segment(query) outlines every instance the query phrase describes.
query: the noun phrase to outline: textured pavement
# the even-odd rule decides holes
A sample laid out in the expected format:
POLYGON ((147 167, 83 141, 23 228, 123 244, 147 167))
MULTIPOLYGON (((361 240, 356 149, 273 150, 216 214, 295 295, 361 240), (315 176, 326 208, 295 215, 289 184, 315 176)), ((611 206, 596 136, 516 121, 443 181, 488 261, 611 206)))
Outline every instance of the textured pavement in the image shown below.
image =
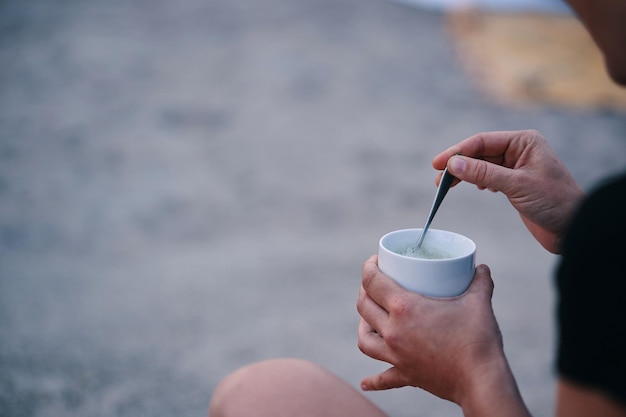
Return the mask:
MULTIPOLYGON (((0 2, 0 404, 0 416, 204 416, 215 384, 228 372, 253 361, 280 356, 304 357, 327 367, 356 387, 361 378, 386 367, 362 355, 356 347, 356 300, 362 262, 376 251, 379 236, 394 229, 421 226, 434 196, 434 173, 429 162, 438 151, 479 130, 540 129, 585 188, 622 166, 626 155, 625 115, 609 111, 580 111, 547 107, 507 108, 491 102, 478 92, 460 68, 442 14, 382 0, 181 0, 177 1, 7 0, 0 2)), ((464 233, 478 244, 478 261, 490 264, 496 284, 494 306, 503 332, 508 356, 528 405, 536 415, 549 415, 553 406, 554 294, 551 275, 556 259, 535 244, 503 197, 463 184, 449 193, 432 226, 464 233)), ((458 407, 413 388, 367 394, 392 416, 461 416, 458 407)))

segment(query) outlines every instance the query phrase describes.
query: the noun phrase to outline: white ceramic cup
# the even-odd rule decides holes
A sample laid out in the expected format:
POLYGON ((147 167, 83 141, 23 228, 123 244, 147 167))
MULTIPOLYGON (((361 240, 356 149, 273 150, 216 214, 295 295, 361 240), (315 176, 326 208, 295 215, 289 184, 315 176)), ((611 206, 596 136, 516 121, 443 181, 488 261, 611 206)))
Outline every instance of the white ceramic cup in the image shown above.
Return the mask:
POLYGON ((474 276, 476 245, 472 240, 462 235, 448 231, 433 229, 429 229, 422 246, 425 250, 439 252, 446 258, 432 259, 419 258, 398 254, 409 245, 417 244, 422 229, 405 229, 391 232, 383 236, 379 242, 378 265, 381 271, 406 289, 415 292, 434 297, 452 297, 460 295, 468 288, 474 276))

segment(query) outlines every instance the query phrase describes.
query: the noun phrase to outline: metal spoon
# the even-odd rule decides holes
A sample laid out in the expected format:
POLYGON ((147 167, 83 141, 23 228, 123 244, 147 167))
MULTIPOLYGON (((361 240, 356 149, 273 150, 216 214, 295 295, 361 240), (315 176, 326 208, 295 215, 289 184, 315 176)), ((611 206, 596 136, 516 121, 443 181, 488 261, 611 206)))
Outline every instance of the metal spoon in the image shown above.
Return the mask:
POLYGON ((443 173, 436 195, 435 199, 431 208, 430 213, 428 217, 422 232, 417 242, 415 250, 417 252, 420 248, 423 242, 427 232, 434 217, 440 205, 448 191, 455 177, 451 175, 446 167, 443 172, 443 173))

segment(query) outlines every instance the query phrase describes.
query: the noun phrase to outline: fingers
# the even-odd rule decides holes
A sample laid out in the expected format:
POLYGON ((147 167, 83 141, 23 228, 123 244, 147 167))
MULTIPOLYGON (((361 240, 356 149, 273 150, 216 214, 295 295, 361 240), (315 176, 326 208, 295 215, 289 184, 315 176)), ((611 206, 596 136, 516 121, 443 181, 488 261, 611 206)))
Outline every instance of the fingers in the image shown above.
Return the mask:
MULTIPOLYGON (((489 137, 491 132, 474 135, 448 148, 433 158, 433 162, 432 164, 435 169, 442 170, 447 166, 448 160, 454 156, 459 154, 474 158, 484 158, 488 155, 485 155, 487 146, 490 143, 487 137, 489 137)), ((495 153, 497 155, 502 155, 506 150, 506 146, 503 146, 498 149, 496 148, 491 149, 491 153, 495 153)), ((495 155, 489 155, 492 157, 495 155)))
POLYGON ((487 265, 481 264, 476 267, 474 277, 468 289, 465 294, 478 294, 479 296, 483 296, 491 299, 493 293, 494 285, 493 281, 491 277, 491 271, 487 265))
POLYGON ((506 194, 508 189, 516 183, 513 179, 516 174, 514 170, 489 162, 464 156, 454 155, 448 162, 448 166, 450 173, 460 180, 475 184, 480 189, 489 189, 492 191, 500 191, 506 194))
POLYGON ((362 287, 369 297, 377 304, 385 310, 389 312, 389 306, 387 305, 393 294, 404 290, 397 283, 380 271, 377 264, 378 260, 378 256, 372 256, 364 263, 362 271, 362 287))
POLYGON ((357 302, 357 310, 362 318, 374 328, 379 331, 384 328, 389 316, 388 312, 373 300, 369 296, 362 286, 359 291, 357 302))
POLYGON ((362 318, 359 323, 358 332, 358 349, 366 355, 374 359, 389 362, 389 350, 382 336, 362 318))
MULTIPOLYGON (((447 166, 449 171, 456 179, 454 185, 461 181, 465 181, 477 185, 479 189, 490 189, 494 191, 499 191, 510 182, 511 170, 501 166, 510 141, 510 132, 489 132, 475 135, 449 148, 435 157, 432 165, 437 169, 443 169, 447 166)), ((436 184, 440 183, 440 174, 436 180, 436 184)))
POLYGON ((365 378, 361 383, 361 389, 365 391, 383 390, 403 387, 407 385, 406 381, 402 377, 399 371, 394 367, 392 367, 387 370, 379 374, 365 378))
POLYGON ((401 288, 395 282, 383 274, 379 269, 377 264, 378 256, 373 256, 365 262, 363 269, 363 284, 360 289, 357 301, 357 310, 361 317, 358 332, 358 347, 365 354, 375 359, 390 363, 395 359, 384 338, 385 331, 388 327, 389 315, 388 311, 384 307, 388 293, 401 288))
POLYGON ((515 174, 513 169, 528 149, 537 146, 545 146, 545 140, 538 132, 531 130, 523 131, 499 132, 489 132, 476 134, 445 150, 433 159, 433 168, 442 170, 447 166, 451 174, 459 179, 476 185, 481 189, 489 189, 493 191, 504 191, 516 185, 512 178, 515 174))
POLYGON ((524 149, 524 144, 543 139, 538 132, 530 130, 523 131, 507 131, 485 132, 476 134, 450 147, 433 158, 433 168, 442 170, 446 167, 448 159, 457 154, 461 154, 467 157, 486 160, 497 164, 501 164, 505 161, 507 153, 520 151, 524 149))

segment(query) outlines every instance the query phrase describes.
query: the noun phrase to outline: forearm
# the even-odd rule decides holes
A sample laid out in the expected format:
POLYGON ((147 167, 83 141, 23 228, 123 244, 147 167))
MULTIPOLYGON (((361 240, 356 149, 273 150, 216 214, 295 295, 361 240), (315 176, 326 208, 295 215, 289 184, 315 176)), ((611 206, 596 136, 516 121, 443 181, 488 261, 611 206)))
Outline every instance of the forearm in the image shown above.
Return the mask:
POLYGON ((470 389, 463 397, 460 404, 465 417, 532 417, 523 401, 514 378, 504 355, 474 371, 474 380, 470 389))

